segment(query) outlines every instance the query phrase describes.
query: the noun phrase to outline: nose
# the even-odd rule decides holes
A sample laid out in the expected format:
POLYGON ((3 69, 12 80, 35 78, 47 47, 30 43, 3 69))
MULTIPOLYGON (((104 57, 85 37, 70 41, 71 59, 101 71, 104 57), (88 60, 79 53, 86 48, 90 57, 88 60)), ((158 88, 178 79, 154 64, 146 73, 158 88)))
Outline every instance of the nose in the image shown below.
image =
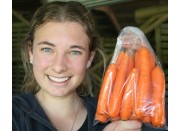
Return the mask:
POLYGON ((59 73, 63 72, 67 70, 67 61, 65 55, 61 54, 56 54, 53 60, 53 62, 52 67, 51 67, 54 72, 59 73))

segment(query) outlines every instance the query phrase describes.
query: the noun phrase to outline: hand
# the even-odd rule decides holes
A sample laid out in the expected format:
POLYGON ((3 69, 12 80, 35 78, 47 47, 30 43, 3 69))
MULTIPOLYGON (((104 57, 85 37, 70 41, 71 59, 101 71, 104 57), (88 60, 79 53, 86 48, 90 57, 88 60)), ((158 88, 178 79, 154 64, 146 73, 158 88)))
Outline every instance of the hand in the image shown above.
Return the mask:
POLYGON ((103 131, 141 131, 141 129, 142 123, 136 120, 130 120, 126 121, 118 120, 119 121, 115 121, 109 124, 105 127, 103 131))

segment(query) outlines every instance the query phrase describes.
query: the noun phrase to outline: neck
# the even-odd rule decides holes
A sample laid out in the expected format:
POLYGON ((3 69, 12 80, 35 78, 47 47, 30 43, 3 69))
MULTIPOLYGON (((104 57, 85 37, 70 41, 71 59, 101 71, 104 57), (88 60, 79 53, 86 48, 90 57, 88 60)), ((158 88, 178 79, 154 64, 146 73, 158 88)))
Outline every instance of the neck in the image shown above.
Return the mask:
POLYGON ((87 115, 87 111, 86 108, 81 100, 81 99, 77 94, 76 92, 72 93, 65 97, 56 97, 50 96, 40 91, 36 95, 36 97, 40 104, 44 110, 49 119, 52 124, 57 130, 66 131, 76 131, 81 127, 85 120, 87 115))
POLYGON ((45 94, 43 92, 39 91, 36 95, 36 97, 40 104, 47 114, 55 115, 60 114, 57 116, 66 117, 72 114, 76 111, 78 104, 79 102, 80 104, 80 98, 77 94, 76 92, 72 93, 67 96, 59 97, 57 97, 45 94))

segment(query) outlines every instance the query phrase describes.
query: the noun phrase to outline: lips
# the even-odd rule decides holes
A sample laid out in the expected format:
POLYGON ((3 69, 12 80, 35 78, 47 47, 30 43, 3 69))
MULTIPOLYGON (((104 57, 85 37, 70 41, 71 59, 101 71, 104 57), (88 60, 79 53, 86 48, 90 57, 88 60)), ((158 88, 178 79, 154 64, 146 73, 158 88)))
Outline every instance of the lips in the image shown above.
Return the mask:
POLYGON ((60 77, 48 76, 49 79, 54 82, 61 83, 66 81, 71 77, 60 77))

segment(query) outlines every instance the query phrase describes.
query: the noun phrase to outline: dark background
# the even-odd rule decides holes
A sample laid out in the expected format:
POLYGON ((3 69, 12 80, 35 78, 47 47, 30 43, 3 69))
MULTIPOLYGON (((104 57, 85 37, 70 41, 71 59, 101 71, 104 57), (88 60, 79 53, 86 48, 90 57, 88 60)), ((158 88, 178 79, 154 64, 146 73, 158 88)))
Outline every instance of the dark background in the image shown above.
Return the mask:
MULTIPOLYGON (((102 39, 105 54, 106 54, 107 58, 111 58, 116 43, 116 39, 121 29, 122 29, 126 26, 135 26, 143 30, 147 38, 159 59, 162 65, 166 78, 166 103, 168 96, 168 15, 167 17, 168 11, 168 0, 85 0, 83 1, 81 0, 84 5, 92 11, 95 18, 98 30, 102 39)), ((16 94, 20 93, 20 89, 22 85, 23 80, 24 72, 22 65, 20 53, 20 46, 23 39, 28 30, 28 26, 32 16, 35 10, 40 6, 49 1, 43 0, 13 0, 12 3, 12 87, 12 93, 16 94)), ((102 73, 102 65, 100 64, 95 66, 91 70, 91 79, 94 87, 98 87, 92 90, 95 96, 97 96, 99 92, 99 88, 101 83, 102 73)))

